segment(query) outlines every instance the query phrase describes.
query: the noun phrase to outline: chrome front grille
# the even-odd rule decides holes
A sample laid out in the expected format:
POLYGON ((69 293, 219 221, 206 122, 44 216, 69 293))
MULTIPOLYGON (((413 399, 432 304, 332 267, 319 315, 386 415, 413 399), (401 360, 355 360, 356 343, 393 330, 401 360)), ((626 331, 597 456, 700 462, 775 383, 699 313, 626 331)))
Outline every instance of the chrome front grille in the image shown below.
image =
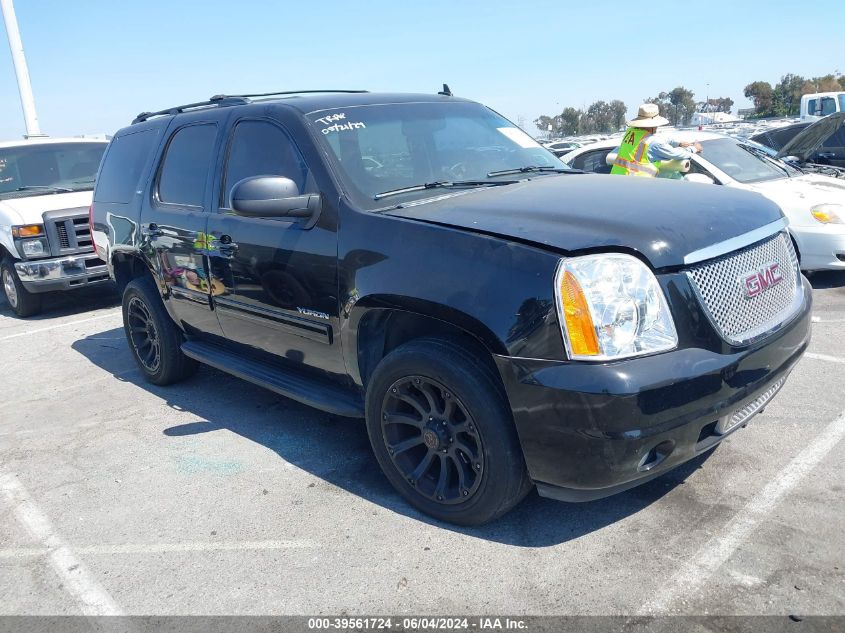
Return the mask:
POLYGON ((87 209, 81 208, 44 212, 44 225, 51 248, 51 255, 58 256, 87 253, 94 251, 89 226, 87 209))
POLYGON ((687 272, 711 320, 725 340, 734 345, 746 344, 778 327, 790 319, 801 307, 802 293, 797 257, 788 233, 781 232, 750 246, 690 267, 687 272))

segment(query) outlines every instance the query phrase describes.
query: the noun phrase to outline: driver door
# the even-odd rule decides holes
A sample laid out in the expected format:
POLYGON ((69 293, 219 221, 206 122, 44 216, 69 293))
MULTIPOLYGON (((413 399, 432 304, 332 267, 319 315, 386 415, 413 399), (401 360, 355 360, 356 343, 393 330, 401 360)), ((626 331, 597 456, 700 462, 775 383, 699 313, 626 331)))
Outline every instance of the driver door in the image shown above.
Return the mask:
POLYGON ((292 179, 301 194, 319 192, 303 157, 287 132, 275 120, 263 118, 245 118, 234 121, 228 139, 228 150, 220 175, 219 202, 209 218, 208 232, 211 245, 208 252, 214 288, 213 301, 225 338, 241 346, 247 354, 270 353, 304 365, 334 373, 346 372, 335 334, 339 325, 336 216, 332 206, 326 203, 316 225, 292 218, 267 218, 239 216, 230 208, 230 196, 233 186, 242 179, 254 176, 282 176, 292 179))

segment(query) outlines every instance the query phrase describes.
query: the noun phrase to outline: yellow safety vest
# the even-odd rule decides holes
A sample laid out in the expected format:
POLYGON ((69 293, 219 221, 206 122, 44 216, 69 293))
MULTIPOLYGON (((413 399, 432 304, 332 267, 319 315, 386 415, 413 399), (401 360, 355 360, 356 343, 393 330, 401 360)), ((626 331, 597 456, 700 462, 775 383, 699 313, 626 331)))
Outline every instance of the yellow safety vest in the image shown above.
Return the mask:
POLYGON ((611 171, 611 174, 640 176, 645 177, 656 177, 658 173, 657 166, 650 162, 648 156, 649 139, 652 135, 646 129, 632 127, 628 129, 624 137, 611 171))

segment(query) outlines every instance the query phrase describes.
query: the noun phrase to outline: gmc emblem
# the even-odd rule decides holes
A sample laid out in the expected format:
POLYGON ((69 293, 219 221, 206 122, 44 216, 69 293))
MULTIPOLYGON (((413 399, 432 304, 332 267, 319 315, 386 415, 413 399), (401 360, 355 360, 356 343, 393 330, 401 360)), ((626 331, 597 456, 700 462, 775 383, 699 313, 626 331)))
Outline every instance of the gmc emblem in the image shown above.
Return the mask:
POLYGON ((779 263, 775 262, 769 262, 756 270, 744 274, 739 280, 740 285, 746 298, 750 299, 759 295, 783 281, 783 277, 779 269, 779 263))

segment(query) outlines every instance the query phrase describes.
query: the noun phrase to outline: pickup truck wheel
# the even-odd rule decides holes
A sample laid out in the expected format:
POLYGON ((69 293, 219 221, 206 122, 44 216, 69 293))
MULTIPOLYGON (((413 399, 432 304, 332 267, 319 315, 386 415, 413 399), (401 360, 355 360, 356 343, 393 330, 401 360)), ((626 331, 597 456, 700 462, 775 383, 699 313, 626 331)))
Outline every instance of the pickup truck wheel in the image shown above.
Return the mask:
POLYGON ((367 393, 366 412, 368 433, 377 460, 392 485, 414 506, 435 518, 463 525, 479 525, 499 517, 519 502, 531 488, 507 399, 494 373, 470 351, 441 339, 421 339, 403 345, 384 358, 373 374, 367 393))
POLYGON ((24 287, 17 274, 14 267, 14 261, 10 258, 6 256, 0 265, 0 280, 2 280, 3 291, 7 301, 15 314, 20 317, 26 317, 34 315, 40 312, 42 308, 41 295, 31 293, 24 287))
POLYGON ((124 328, 128 343, 136 362, 147 380, 155 385, 168 385, 181 381, 196 372, 197 362, 184 354, 181 349, 183 334, 175 324, 165 310, 158 292, 150 278, 133 279, 124 290, 122 305, 124 328))

